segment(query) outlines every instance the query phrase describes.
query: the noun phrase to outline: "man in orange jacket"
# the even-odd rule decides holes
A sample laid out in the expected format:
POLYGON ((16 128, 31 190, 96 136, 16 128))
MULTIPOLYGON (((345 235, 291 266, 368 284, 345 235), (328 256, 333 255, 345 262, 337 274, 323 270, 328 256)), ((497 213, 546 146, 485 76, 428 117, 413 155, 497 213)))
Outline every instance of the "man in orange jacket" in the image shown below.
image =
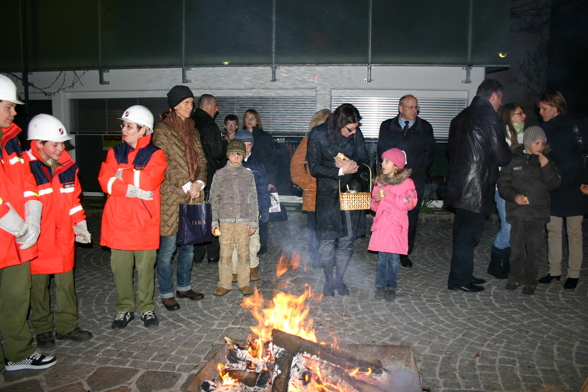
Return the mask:
POLYGON ((28 369, 45 369, 55 365, 56 358, 38 353, 32 346, 32 336, 27 322, 30 300, 31 277, 29 261, 37 256, 36 244, 40 231, 40 224, 42 205, 38 198, 37 187, 33 176, 22 157, 22 151, 17 136, 21 129, 13 123, 16 104, 24 104, 17 97, 16 85, 6 76, 0 74, 0 129, 1 143, 0 198, 0 269, 0 327, 4 340, 4 345, 0 347, 0 364, 8 371, 28 369))
POLYGON ((55 117, 45 114, 40 114, 32 118, 28 126, 28 138, 31 142, 31 148, 24 156, 35 178, 38 187, 39 197, 43 204, 41 231, 37 245, 38 249, 38 257, 30 262, 32 287, 31 292, 31 322, 36 335, 37 348, 48 348, 56 345, 53 331, 55 327, 58 340, 87 341, 93 337, 91 332, 78 328, 78 309, 73 270, 75 258, 75 242, 91 243, 91 236, 87 229, 86 217, 79 199, 81 188, 78 177, 79 168, 65 149, 65 141, 72 139, 62 123, 55 117), (51 274, 55 278, 57 311, 52 313, 49 286, 51 274))

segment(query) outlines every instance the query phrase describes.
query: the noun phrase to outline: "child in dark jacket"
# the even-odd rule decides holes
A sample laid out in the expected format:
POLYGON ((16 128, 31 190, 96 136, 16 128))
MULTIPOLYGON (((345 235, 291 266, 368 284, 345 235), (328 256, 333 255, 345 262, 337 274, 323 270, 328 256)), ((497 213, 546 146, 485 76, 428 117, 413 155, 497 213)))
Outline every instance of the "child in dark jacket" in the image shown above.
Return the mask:
POLYGON ((522 284, 524 294, 532 295, 538 283, 538 264, 546 244, 545 239, 544 227, 550 216, 550 200, 548 192, 560 187, 561 179, 553 162, 548 159, 543 153, 545 149, 546 137, 543 129, 537 126, 531 126, 525 132, 523 138, 523 146, 519 146, 515 151, 511 163, 502 169, 498 184, 499 195, 506 200, 506 221, 511 224, 510 241, 511 245, 510 270, 506 290, 514 290, 522 284))
POLYGON ((378 252, 376 276, 376 287, 375 298, 390 301, 395 298, 397 286, 397 277, 400 264, 400 255, 408 254, 408 212, 417 206, 418 197, 413 180, 409 178, 412 170, 405 167, 406 161, 406 152, 396 148, 385 151, 382 155, 382 169, 376 180, 376 185, 372 192, 371 209, 376 212, 371 229, 372 233, 368 248, 369 250, 378 252))

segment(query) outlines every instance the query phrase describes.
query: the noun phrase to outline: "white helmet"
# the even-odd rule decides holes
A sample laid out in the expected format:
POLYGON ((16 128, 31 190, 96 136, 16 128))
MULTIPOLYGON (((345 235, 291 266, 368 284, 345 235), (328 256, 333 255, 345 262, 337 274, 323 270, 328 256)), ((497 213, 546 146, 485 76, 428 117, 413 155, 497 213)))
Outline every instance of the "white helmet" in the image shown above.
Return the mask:
POLYGON ((71 138, 62 122, 53 116, 45 114, 39 114, 32 118, 28 125, 27 140, 37 140, 57 142, 63 142, 71 139, 71 138))
POLYGON ((17 93, 17 88, 13 81, 9 78, 4 75, 0 75, 0 100, 3 100, 22 105, 24 104, 22 101, 18 100, 17 93))
POLYGON ((154 119, 153 115, 150 110, 145 107, 141 105, 135 105, 126 109, 121 118, 118 119, 138 124, 145 126, 149 128, 149 131, 145 134, 149 134, 153 132, 153 125, 154 119))

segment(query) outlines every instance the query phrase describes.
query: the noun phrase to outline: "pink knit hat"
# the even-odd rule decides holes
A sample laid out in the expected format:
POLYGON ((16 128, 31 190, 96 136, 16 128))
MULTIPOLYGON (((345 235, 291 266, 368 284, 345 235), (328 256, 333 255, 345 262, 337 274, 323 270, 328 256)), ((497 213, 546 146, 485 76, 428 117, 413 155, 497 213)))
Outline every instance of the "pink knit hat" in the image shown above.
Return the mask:
POLYGON ((392 162, 396 166, 400 169, 403 169, 407 163, 406 158, 406 154, 404 151, 397 148, 393 148, 386 151, 382 154, 382 159, 385 158, 392 162))

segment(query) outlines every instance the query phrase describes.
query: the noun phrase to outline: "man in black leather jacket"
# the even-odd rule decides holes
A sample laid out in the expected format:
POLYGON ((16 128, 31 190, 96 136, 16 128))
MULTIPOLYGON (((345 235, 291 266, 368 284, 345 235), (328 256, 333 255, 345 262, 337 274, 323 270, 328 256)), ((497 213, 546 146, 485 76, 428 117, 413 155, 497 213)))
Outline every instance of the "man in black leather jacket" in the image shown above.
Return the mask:
POLYGON ((456 210, 453 231, 453 250, 448 285, 448 289, 474 293, 485 289, 478 285, 486 282, 482 279, 478 279, 473 276, 474 260, 474 249, 480 240, 485 219, 493 211, 495 186, 499 176, 499 167, 506 166, 510 161, 512 156, 505 139, 505 126, 496 113, 502 105, 503 86, 495 79, 486 79, 481 83, 471 104, 453 119, 450 127, 447 151, 449 159, 445 205, 456 210))

